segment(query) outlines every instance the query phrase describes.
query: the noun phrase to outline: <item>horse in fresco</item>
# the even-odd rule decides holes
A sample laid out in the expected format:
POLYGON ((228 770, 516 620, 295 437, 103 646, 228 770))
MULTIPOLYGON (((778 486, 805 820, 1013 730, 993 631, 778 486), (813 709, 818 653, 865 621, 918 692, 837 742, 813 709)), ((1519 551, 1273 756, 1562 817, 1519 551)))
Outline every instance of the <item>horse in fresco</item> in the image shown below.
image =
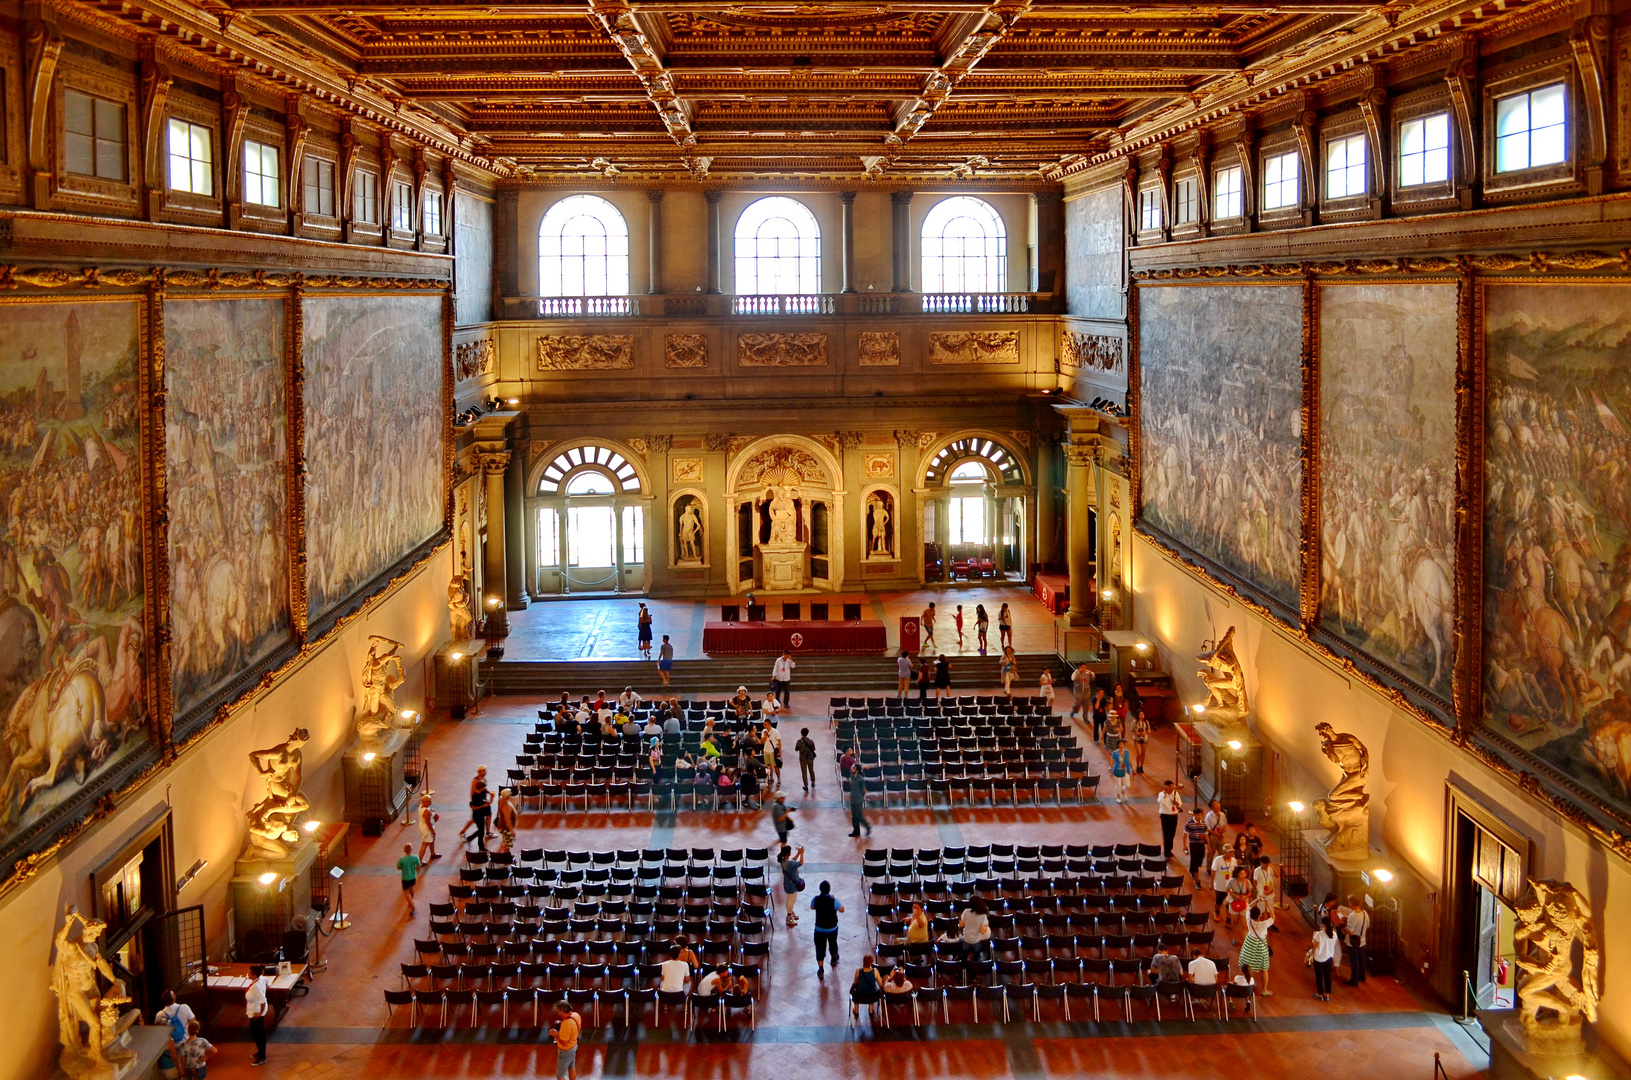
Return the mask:
POLYGON ((13 705, 5 726, 3 741, 10 764, 0 790, 0 824, 11 824, 21 817, 32 797, 56 784, 69 766, 78 782, 83 784, 90 767, 106 759, 110 746, 103 689, 97 676, 95 659, 83 656, 51 671, 28 686, 13 705))

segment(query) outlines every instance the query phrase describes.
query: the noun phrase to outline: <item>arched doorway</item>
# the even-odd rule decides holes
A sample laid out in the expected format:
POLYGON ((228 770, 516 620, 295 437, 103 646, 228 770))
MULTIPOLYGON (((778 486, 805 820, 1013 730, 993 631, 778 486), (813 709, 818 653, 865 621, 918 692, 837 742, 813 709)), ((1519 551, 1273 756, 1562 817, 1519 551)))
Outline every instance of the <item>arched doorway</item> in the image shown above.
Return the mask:
POLYGON ((842 476, 834 458, 816 442, 796 436, 776 436, 746 446, 728 471, 726 491, 728 512, 733 525, 727 541, 732 591, 794 592, 809 589, 832 590, 841 586, 843 561, 842 538, 843 491, 835 486, 835 478, 842 476))
POLYGON ((532 576, 534 595, 643 591, 648 583, 645 552, 647 547, 646 490, 640 471, 622 451, 611 446, 592 443, 569 447, 555 453, 537 472, 528 504, 535 556, 532 576))
POLYGON ((1031 494, 1023 458, 1016 451, 992 437, 980 434, 955 436, 930 456, 924 468, 921 487, 926 491, 921 503, 925 577, 932 582, 1024 581, 1028 555, 1027 502, 1031 494))

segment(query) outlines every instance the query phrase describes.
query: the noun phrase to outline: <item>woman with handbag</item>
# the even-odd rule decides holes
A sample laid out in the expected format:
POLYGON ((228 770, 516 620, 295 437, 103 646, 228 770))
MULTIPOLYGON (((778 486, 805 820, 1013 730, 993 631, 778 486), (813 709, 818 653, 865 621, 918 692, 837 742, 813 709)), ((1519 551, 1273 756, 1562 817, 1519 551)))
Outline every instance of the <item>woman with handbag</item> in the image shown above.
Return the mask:
POLYGON ((804 859, 804 847, 800 846, 795 854, 791 846, 784 844, 778 858, 782 873, 784 891, 786 895, 786 923, 789 928, 794 927, 798 921, 795 907, 799 893, 803 891, 805 884, 801 874, 801 869, 804 859))

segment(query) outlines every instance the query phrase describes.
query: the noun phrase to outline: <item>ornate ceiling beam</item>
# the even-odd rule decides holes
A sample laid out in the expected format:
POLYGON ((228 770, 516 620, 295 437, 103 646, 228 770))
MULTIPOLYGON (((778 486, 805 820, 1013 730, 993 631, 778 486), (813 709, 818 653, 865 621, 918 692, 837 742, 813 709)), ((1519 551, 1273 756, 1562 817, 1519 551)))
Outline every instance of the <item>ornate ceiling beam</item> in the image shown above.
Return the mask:
POLYGON ((622 52, 671 137, 684 154, 687 167, 699 178, 707 174, 708 160, 695 153, 696 142, 686 104, 680 97, 665 67, 665 58, 659 50, 659 44, 644 27, 648 21, 637 17, 632 7, 621 0, 590 0, 590 14, 622 52))
MULTIPOLYGON (((584 8, 580 2, 558 3, 541 0, 497 3, 477 0, 415 0, 408 6, 397 0, 236 0, 218 6, 235 14, 319 15, 324 14, 412 14, 495 13, 506 17, 582 16, 584 8)), ((1364 13, 1382 5, 1355 0, 1220 0, 1208 3, 1188 3, 1183 0, 1141 0, 1133 7, 1128 0, 1070 0, 1046 6, 1049 18, 1130 14, 1135 17, 1152 12, 1170 11, 1193 15, 1271 12, 1293 14, 1364 13)), ((717 0, 644 0, 626 5, 632 12, 655 15, 666 12, 706 15, 719 13, 723 5, 717 0)), ((917 12, 979 14, 991 6, 976 0, 927 0, 921 2, 887 3, 888 10, 902 14, 917 12)), ((875 11, 881 6, 869 0, 838 0, 821 4, 823 8, 875 11)))

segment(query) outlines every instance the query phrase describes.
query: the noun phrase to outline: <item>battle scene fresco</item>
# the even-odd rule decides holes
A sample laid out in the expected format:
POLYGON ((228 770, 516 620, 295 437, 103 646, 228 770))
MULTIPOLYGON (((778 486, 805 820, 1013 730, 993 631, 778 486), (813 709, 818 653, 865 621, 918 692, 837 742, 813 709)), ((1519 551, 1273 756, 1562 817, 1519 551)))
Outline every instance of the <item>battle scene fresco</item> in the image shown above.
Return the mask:
POLYGON ((139 424, 140 301, 4 304, 0 354, 0 586, 0 711, 6 722, 0 745, 0 851, 11 852, 21 832, 38 824, 68 824, 72 801, 151 745, 145 684, 142 473, 139 424))
POLYGON ((1300 536, 1302 291, 1296 286, 1202 286, 1198 287, 1140 287, 1138 297, 1141 415, 1142 519, 1293 610, 1298 598, 1300 536))
POLYGON ((1485 532, 1485 715, 1491 727, 1626 814, 1631 808, 1631 484, 1631 285, 1489 285, 1486 292, 1485 361, 1487 366, 1485 532))
POLYGON ((166 452, 169 509, 171 664, 176 714, 182 717, 230 678, 247 672, 289 639, 290 623, 286 543, 287 473, 284 300, 276 297, 235 300, 167 300, 165 304, 166 452))
POLYGON ((307 582, 310 618, 317 619, 402 560, 442 529, 444 512, 441 434, 443 403, 442 296, 308 296, 304 303, 307 582))
POLYGON ((1454 600, 1457 292, 1455 284, 1324 286, 1320 294, 1321 472, 1320 616, 1323 627, 1431 691, 1448 697, 1454 656, 1454 600))

